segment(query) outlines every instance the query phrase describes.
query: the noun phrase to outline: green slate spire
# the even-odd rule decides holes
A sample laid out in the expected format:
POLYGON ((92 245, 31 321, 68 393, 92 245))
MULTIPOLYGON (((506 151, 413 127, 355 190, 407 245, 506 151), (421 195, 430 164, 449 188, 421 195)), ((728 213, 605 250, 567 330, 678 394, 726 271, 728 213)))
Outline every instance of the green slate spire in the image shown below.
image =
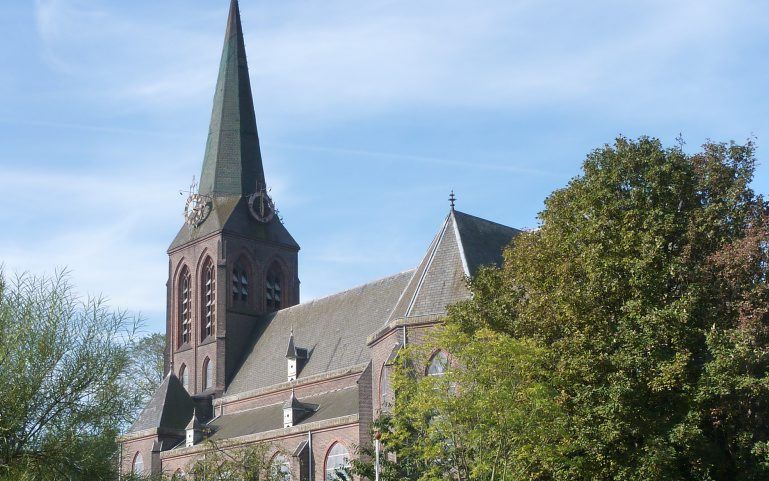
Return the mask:
POLYGON ((265 187, 265 181, 252 96, 238 1, 232 0, 216 89, 204 161, 200 179, 199 190, 201 194, 216 196, 239 196, 251 194, 255 191, 258 183, 261 187, 265 187))

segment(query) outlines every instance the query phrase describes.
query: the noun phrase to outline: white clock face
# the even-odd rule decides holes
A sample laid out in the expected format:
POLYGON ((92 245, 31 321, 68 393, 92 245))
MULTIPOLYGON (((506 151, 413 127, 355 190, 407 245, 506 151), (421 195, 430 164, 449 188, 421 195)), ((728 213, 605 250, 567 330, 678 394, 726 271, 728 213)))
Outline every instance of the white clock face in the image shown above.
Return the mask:
POLYGON ((211 203, 207 198, 196 193, 191 193, 188 198, 185 207, 184 215, 186 223, 191 227, 196 227, 202 223, 207 217, 211 209, 211 203))
POLYGON ((271 221, 275 214, 275 207, 273 201, 265 191, 261 190, 251 195, 248 199, 248 206, 253 217, 258 221, 264 223, 271 221))

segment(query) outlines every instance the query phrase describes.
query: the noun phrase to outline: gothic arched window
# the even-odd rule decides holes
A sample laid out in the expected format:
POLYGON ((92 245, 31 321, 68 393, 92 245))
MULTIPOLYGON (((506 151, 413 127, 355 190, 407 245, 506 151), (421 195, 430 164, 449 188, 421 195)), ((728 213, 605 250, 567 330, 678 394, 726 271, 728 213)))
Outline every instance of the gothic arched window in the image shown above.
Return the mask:
POLYGON ((232 289, 233 301, 237 303, 247 304, 249 296, 249 273, 243 261, 238 261, 233 268, 232 273, 232 289))
POLYGON ((337 442, 333 446, 327 453, 325 461, 325 481, 334 481, 344 479, 344 475, 350 464, 349 461, 349 452, 342 444, 337 442))
POLYGON ((215 266, 212 259, 208 257, 203 266, 201 291, 202 295, 201 304, 202 307, 201 340, 205 339, 213 334, 215 323, 215 316, 216 312, 215 307, 215 289, 216 275, 215 266))
POLYGON ((265 291, 266 306, 268 310, 273 311, 281 309, 283 302, 283 278, 281 269, 277 264, 273 264, 268 271, 266 278, 266 293, 265 291))
POLYGON ((437 351, 431 358, 428 365, 427 370, 427 376, 442 376, 447 370, 449 365, 448 356, 445 351, 437 351))
POLYGON ((279 453, 274 456, 270 466, 272 474, 271 479, 278 481, 291 481, 292 479, 290 463, 288 457, 280 453, 279 453))
POLYGON ((178 311, 179 333, 179 344, 189 343, 191 339, 191 299, 192 290, 190 270, 185 266, 182 271, 179 277, 178 290, 178 311))
POLYGON ((209 358, 205 358, 203 365, 203 389, 207 390, 213 387, 213 364, 209 358))
POLYGON ((182 364, 179 371, 179 379, 181 382, 185 390, 189 391, 189 381, 188 372, 185 364, 182 364))
POLYGON ((137 452, 134 458, 132 465, 132 473, 138 475, 144 474, 144 470, 143 459, 141 453, 137 452))
POLYGON ((390 382, 390 367, 385 364, 382 368, 380 376, 379 388, 380 398, 380 409, 385 410, 393 405, 394 398, 390 382))

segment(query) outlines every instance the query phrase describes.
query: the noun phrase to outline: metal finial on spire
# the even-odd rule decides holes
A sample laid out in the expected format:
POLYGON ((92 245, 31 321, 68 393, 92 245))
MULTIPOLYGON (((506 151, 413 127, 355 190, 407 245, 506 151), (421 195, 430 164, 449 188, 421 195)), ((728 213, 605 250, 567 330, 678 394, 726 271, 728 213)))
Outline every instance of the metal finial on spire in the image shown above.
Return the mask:
POLYGON ((456 197, 452 188, 449 198, 450 205, 452 212, 455 208, 455 205, 456 197))

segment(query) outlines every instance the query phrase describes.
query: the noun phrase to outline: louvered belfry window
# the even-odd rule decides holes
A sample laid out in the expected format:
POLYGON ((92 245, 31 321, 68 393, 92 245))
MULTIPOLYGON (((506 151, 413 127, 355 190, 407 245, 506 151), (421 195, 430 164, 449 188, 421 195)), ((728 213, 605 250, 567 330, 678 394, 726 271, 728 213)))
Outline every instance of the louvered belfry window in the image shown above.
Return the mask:
POLYGON ((186 266, 180 275, 179 292, 179 311, 180 337, 182 344, 190 342, 191 338, 191 276, 189 271, 186 266))
POLYGON ((248 273, 243 264, 239 262, 234 266, 232 273, 232 285, 233 301, 245 304, 248 302, 249 290, 249 286, 248 273))
POLYGON ((281 310, 283 293, 282 290, 282 277, 281 272, 278 266, 274 265, 268 272, 266 279, 266 305, 268 310, 281 310))
POLYGON ((213 334, 215 322, 215 267, 211 258, 208 258, 204 264, 203 273, 203 284, 202 288, 203 296, 202 302, 203 308, 203 328, 202 337, 204 339, 213 334))

